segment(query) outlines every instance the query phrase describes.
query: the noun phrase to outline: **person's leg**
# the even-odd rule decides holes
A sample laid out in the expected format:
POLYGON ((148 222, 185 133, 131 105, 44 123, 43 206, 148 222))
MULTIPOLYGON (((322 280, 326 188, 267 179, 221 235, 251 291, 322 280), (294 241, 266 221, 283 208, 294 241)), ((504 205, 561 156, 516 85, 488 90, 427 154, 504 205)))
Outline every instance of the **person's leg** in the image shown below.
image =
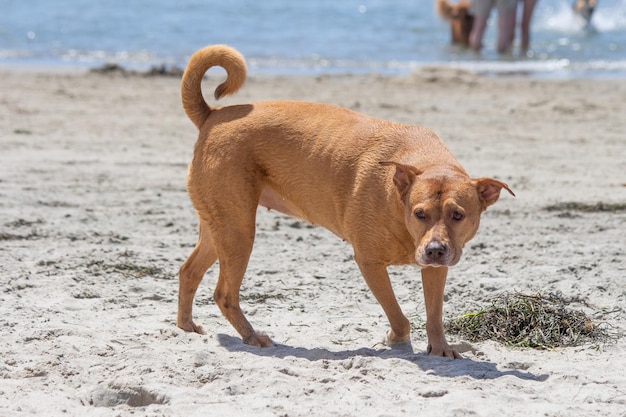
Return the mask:
POLYGON ((526 52, 528 50, 530 43, 530 24, 532 16, 537 0, 523 0, 523 11, 521 23, 521 43, 520 48, 522 52, 526 52))
POLYGON ((515 30, 517 4, 518 0, 498 0, 496 4, 498 13, 498 32, 497 49, 499 53, 506 53, 510 52, 515 30))
POLYGON ((498 40, 497 49, 499 53, 505 53, 509 52, 511 48, 512 42, 514 38, 515 20, 516 16, 515 9, 510 10, 512 11, 502 12, 498 12, 498 40))
POLYGON ((492 8, 493 8, 496 0, 472 0, 470 7, 470 13, 474 16, 474 20, 469 38, 469 47, 476 52, 480 51, 482 47, 482 42, 487 25, 489 16, 492 8))
MULTIPOLYGON (((511 35, 510 42, 511 48, 514 44, 515 42, 517 27, 516 29, 517 17, 518 8, 516 4, 516 6, 513 10, 512 21, 513 27, 510 34, 511 35)), ((524 0, 520 0, 521 3, 524 0)))
POLYGON ((475 51, 480 51, 482 47, 482 41, 487 24, 488 18, 481 17, 475 16, 474 21, 470 35, 469 40, 470 44, 470 48, 475 51))

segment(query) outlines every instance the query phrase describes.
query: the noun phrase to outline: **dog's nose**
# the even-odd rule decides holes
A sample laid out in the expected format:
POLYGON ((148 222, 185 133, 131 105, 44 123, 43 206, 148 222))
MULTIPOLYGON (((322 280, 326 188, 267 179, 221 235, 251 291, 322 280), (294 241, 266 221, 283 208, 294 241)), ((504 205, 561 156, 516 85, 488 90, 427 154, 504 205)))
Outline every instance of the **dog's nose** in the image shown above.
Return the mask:
POLYGON ((446 255, 447 251, 447 247, 441 243, 436 241, 428 243, 426 247, 426 253, 427 257, 433 261, 437 261, 446 255))

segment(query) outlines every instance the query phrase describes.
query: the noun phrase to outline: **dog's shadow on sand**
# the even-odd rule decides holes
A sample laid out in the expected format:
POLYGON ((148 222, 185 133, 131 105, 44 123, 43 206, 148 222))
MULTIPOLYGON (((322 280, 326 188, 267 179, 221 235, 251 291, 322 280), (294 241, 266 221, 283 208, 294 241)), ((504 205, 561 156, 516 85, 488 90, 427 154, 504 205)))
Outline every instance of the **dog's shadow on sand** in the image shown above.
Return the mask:
MULTIPOLYGON (((325 348, 312 348, 296 347, 280 344, 267 348, 258 348, 243 344, 240 338, 219 333, 218 340, 220 345, 231 352, 245 352, 264 357, 284 358, 291 357, 305 359, 311 361, 341 361, 357 357, 388 359, 401 359, 418 366, 425 372, 443 377, 452 377, 467 376, 477 379, 495 379, 505 376, 512 376, 521 379, 541 382, 547 380, 549 376, 545 374, 539 375, 519 369, 499 370, 496 363, 485 361, 478 361, 468 358, 457 360, 426 355, 426 352, 415 353, 409 342, 393 348, 384 347, 378 348, 362 348, 355 350, 332 351, 325 348)), ((469 350, 465 345, 459 345, 461 352, 469 350)), ((518 367, 525 367, 522 363, 518 367)))

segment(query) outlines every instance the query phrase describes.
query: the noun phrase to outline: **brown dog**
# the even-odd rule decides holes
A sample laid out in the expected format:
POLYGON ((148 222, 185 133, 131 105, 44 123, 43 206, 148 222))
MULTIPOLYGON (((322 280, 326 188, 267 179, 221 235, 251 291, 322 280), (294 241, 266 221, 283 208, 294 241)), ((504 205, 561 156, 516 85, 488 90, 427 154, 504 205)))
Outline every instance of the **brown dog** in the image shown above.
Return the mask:
POLYGON ((469 13, 470 3, 466 0, 462 0, 455 4, 452 4, 445 0, 435 0, 435 7, 438 14, 450 23, 451 33, 451 43, 469 47, 469 41, 470 33, 472 29, 474 21, 474 17, 469 13))
POLYGON ((221 66, 228 72, 227 80, 215 89, 216 98, 235 93, 245 81, 246 71, 243 56, 228 46, 210 46, 196 52, 191 58, 182 79, 182 101, 186 114, 200 131, 188 175, 188 191, 199 218, 199 237, 196 247, 181 268, 177 325, 187 331, 204 332, 192 319, 192 305, 197 288, 207 269, 219 258, 219 275, 214 297, 222 313, 240 334, 244 343, 264 347, 273 345, 268 336, 256 332, 244 316, 239 304, 239 291, 253 245, 257 205, 261 205, 327 228, 353 246, 355 259, 368 285, 385 312, 391 325, 386 340, 392 344, 409 340, 410 324, 397 303, 386 268, 390 265, 417 264, 421 269, 427 319, 428 350, 431 354, 459 358, 459 354, 445 340, 442 319, 443 296, 448 267, 458 263, 464 245, 478 230, 480 214, 498 199, 502 187, 512 193, 504 183, 489 178, 471 179, 433 132, 423 127, 401 125, 373 118, 333 105, 299 102, 279 101, 211 108, 206 104, 201 91, 201 79, 211 66, 221 66))

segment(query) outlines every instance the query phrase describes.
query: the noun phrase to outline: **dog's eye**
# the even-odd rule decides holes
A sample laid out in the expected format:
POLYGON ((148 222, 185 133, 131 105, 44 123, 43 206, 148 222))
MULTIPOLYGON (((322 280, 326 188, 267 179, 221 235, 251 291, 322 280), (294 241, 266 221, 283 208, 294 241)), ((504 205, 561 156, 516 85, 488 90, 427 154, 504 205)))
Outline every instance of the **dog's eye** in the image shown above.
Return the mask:
POLYGON ((414 214, 416 218, 422 220, 426 219, 426 215, 424 211, 421 209, 417 209, 414 214))
POLYGON ((453 216, 452 214, 452 219, 456 221, 459 221, 463 219, 464 218, 464 214, 462 212, 458 211, 454 211, 453 216))

